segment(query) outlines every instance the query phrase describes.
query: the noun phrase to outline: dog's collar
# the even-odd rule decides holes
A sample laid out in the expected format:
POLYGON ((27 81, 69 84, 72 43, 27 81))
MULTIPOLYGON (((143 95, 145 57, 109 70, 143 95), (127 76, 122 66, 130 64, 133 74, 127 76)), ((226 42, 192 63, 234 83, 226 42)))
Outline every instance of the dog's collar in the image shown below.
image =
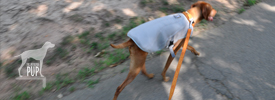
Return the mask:
POLYGON ((190 26, 191 24, 194 28, 194 21, 192 15, 187 11, 185 12, 183 12, 183 13, 189 21, 190 22, 190 26))
POLYGON ((187 11, 186 12, 189 18, 189 21, 194 22, 192 15, 187 11))

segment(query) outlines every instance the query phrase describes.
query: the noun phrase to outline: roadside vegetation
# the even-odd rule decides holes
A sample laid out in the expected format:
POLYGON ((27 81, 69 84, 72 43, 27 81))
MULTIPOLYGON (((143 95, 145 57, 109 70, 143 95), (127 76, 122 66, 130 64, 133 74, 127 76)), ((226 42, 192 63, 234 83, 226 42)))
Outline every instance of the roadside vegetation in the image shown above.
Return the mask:
POLYGON ((246 0, 244 4, 243 3, 243 7, 239 8, 237 12, 239 14, 243 13, 243 12, 251 6, 255 5, 255 4, 260 2, 260 0, 246 0))
MULTIPOLYGON (((95 83, 96 85, 99 81, 99 79, 93 80, 87 80, 87 78, 91 77, 102 70, 109 67, 113 67, 127 59, 129 55, 128 49, 109 49, 112 48, 108 45, 113 41, 126 40, 127 38, 127 32, 131 29, 141 24, 146 22, 145 18, 141 17, 135 17, 130 19, 128 24, 123 26, 122 29, 112 32, 103 31, 94 33, 94 28, 90 28, 90 29, 85 31, 78 35, 73 36, 69 35, 63 38, 61 43, 54 48, 56 48, 51 55, 46 55, 46 59, 44 64, 49 65, 49 66, 61 62, 69 62, 71 57, 70 55, 74 55, 72 51, 79 50, 85 55, 93 56, 93 60, 91 61, 95 65, 81 68, 75 76, 70 76, 69 73, 59 73, 55 74, 55 81, 47 82, 46 87, 40 90, 39 95, 43 95, 43 93, 52 91, 56 91, 71 84, 75 82, 82 82, 87 84, 87 87, 93 88, 95 83), (94 41, 90 39, 93 37, 94 41)), ((19 74, 16 69, 22 62, 19 58, 11 63, 4 66, 5 70, 4 70, 7 77, 15 77, 19 74)), ((14 94, 14 100, 24 100, 30 98, 30 94, 26 91, 19 94, 14 94)), ((81 17, 75 14, 75 16, 70 17, 76 21, 81 21, 81 17)), ((121 23, 121 20, 115 19, 115 23, 121 23)), ((75 91, 75 88, 70 88, 69 91, 71 92, 75 91)), ((122 73, 127 69, 122 69, 121 72, 122 73)), ((2 67, 2 62, 1 65, 2 67)))
POLYGON ((13 100, 26 100, 30 99, 30 94, 26 91, 23 92, 19 94, 16 94, 13 98, 13 100))
POLYGON ((141 7, 150 6, 150 8, 154 10, 158 10, 166 14, 167 16, 167 14, 176 13, 180 13, 184 11, 185 11, 184 6, 182 2, 179 2, 179 4, 168 4, 170 3, 166 0, 142 0, 140 3, 140 5, 141 7), (156 5, 162 5, 160 6, 154 6, 156 5))
POLYGON ((259 0, 246 0, 246 3, 243 5, 248 6, 252 6, 259 2, 259 0))

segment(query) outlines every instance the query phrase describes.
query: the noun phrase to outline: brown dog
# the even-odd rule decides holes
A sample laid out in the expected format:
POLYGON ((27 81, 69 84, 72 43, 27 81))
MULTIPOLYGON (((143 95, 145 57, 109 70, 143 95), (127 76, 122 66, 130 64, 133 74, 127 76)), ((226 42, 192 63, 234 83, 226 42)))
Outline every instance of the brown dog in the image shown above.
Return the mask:
MULTIPOLYGON (((135 77, 139 74, 140 70, 141 70, 143 74, 147 76, 149 78, 153 78, 154 76, 154 74, 149 74, 146 72, 145 65, 145 60, 148 53, 140 49, 135 43, 132 39, 131 39, 126 42, 118 45, 114 45, 112 44, 110 45, 114 48, 122 48, 129 47, 131 63, 130 61, 130 69, 127 77, 121 85, 119 86, 118 87, 114 96, 113 100, 116 100, 121 91, 130 83, 134 80, 135 77)), ((216 10, 212 8, 212 6, 211 5, 207 3, 202 1, 199 1, 191 5, 191 9, 187 10, 192 16, 194 20, 194 24, 198 23, 203 19, 210 21, 213 21, 213 17, 215 16, 216 12, 216 10)), ((171 53, 162 72, 163 79, 166 83, 169 79, 169 77, 166 77, 166 72, 173 59, 171 55, 171 53)), ((173 49, 176 55, 177 52, 183 44, 185 39, 181 39, 176 42, 174 47, 173 48, 173 49)), ((193 47, 188 45, 187 49, 189 50, 196 55, 199 55, 200 53, 196 51, 193 47)))

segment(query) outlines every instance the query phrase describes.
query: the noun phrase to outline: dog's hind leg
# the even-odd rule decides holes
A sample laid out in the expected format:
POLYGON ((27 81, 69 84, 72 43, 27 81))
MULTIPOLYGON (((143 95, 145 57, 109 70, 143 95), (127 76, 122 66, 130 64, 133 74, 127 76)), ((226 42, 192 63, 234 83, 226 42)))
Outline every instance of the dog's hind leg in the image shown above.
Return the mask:
POLYGON ((145 67, 145 62, 144 65, 142 67, 142 73, 150 79, 154 77, 154 74, 150 73, 152 74, 148 74, 145 67))
MULTIPOLYGON (((144 63, 141 69, 142 73, 150 79, 154 77, 154 74, 150 73, 152 74, 148 74, 146 70, 145 64, 145 60, 144 62, 144 63)), ((145 56, 144 54, 145 58, 143 59, 146 59, 147 53, 148 55, 147 51, 145 56)))
POLYGON ((137 67, 135 68, 130 68, 130 71, 127 77, 121 85, 117 87, 116 92, 114 96, 113 100, 117 100, 117 98, 120 93, 127 85, 131 83, 138 74, 140 71, 141 67, 137 67), (132 70, 134 71, 131 71, 132 70))
POLYGON ((132 82, 139 73, 142 68, 142 67, 144 64, 146 59, 147 53, 141 50, 135 45, 129 47, 131 61, 130 63, 130 67, 129 72, 127 77, 121 85, 117 87, 116 93, 115 94, 113 100, 117 100, 117 98, 120 93, 126 86, 132 82))
POLYGON ((27 58, 22 58, 22 62, 19 68, 18 67, 19 77, 23 77, 22 76, 20 73, 20 72, 22 68, 25 64, 27 60, 27 58))

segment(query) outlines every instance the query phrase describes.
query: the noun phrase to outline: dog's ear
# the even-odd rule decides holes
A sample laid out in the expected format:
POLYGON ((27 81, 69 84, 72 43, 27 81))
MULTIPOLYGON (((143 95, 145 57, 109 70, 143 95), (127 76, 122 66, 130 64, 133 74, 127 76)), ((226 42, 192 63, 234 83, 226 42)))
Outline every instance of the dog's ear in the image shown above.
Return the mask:
POLYGON ((203 1, 199 1, 191 5, 191 8, 195 7, 199 7, 204 4, 207 3, 203 1))
POLYGON ((196 3, 194 4, 192 4, 190 8, 192 8, 198 6, 198 4, 196 3))
POLYGON ((201 7, 201 11, 204 19, 208 20, 208 16, 209 16, 212 10, 212 6, 208 4, 202 4, 201 7))
POLYGON ((200 1, 197 2, 193 4, 192 4, 190 8, 197 7, 199 7, 200 6, 202 2, 200 1))

